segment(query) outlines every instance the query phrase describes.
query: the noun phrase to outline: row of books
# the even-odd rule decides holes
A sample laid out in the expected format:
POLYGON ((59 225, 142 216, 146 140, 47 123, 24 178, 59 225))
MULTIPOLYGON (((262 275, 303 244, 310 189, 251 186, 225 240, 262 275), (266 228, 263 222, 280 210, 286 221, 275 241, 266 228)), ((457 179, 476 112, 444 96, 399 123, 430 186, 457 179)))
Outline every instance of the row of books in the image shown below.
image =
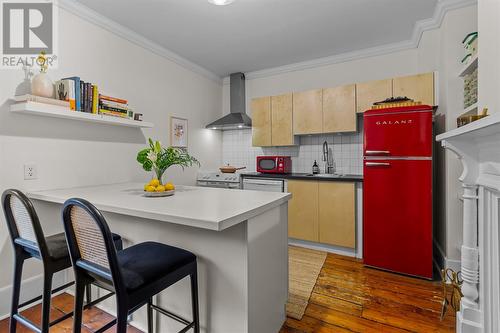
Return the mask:
POLYGON ((55 83, 56 99, 69 102, 69 106, 71 110, 82 112, 107 115, 124 118, 133 118, 133 113, 129 109, 127 100, 117 98, 100 94, 97 85, 81 80, 80 77, 70 77, 59 80, 55 83))

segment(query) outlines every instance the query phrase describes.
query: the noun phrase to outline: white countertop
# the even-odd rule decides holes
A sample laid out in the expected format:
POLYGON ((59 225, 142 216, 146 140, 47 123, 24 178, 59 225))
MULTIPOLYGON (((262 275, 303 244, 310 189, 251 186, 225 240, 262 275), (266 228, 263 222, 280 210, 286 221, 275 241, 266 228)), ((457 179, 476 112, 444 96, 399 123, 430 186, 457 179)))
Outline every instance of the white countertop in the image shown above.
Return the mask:
POLYGON ((199 187, 183 186, 177 186, 175 195, 168 197, 149 198, 143 196, 143 183, 122 183, 108 185, 37 191, 27 192, 28 198, 49 202, 63 204, 67 199, 75 197, 85 199, 92 203, 101 211, 121 214, 200 228, 220 231, 251 218, 288 201, 292 195, 288 193, 280 193, 199 187))

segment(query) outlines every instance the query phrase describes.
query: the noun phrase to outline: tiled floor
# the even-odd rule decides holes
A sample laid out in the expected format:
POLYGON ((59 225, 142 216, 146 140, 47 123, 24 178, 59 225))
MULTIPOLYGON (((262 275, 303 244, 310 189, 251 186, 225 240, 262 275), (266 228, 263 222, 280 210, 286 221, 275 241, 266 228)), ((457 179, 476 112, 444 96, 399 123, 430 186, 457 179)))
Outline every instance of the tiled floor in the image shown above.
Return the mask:
MULTIPOLYGON (((455 332, 455 317, 450 309, 443 321, 439 321, 441 294, 439 282, 431 282, 366 268, 356 259, 329 254, 322 269, 304 316, 300 321, 288 318, 280 333, 292 333, 367 332, 455 332)), ((85 311, 83 333, 91 333, 113 319, 110 315, 94 307, 85 311)), ((73 309, 73 297, 67 294, 63 294, 54 298, 52 314, 54 318, 73 309)), ((72 319, 70 318, 51 328, 50 333, 72 332, 72 319)), ((25 315, 36 323, 40 322, 40 305, 25 311, 25 315)), ((0 333, 8 332, 8 319, 0 321, 0 333)), ((31 332, 19 325, 18 333, 31 332)), ((140 333, 137 329, 130 326, 127 332, 140 333)), ((106 332, 115 332, 112 328, 106 332)))
MULTIPOLYGON (((93 307, 84 311, 82 333, 92 333, 109 322, 114 319, 114 317, 96 307, 93 307)), ((52 320, 68 312, 71 312, 73 308, 73 297, 68 294, 62 294, 53 298, 52 305, 51 318, 52 320)), ((50 333, 68 333, 72 332, 72 318, 69 318, 64 321, 50 328, 50 333)), ((23 315, 38 325, 40 324, 40 320, 41 304, 23 311, 23 315)), ((8 333, 9 319, 0 321, 0 333, 8 333)), ((33 333, 22 325, 18 324, 17 333, 33 333)), ((130 333, 141 333, 141 331, 129 325, 127 332, 130 333)), ((115 332, 114 327, 105 332, 115 332)))

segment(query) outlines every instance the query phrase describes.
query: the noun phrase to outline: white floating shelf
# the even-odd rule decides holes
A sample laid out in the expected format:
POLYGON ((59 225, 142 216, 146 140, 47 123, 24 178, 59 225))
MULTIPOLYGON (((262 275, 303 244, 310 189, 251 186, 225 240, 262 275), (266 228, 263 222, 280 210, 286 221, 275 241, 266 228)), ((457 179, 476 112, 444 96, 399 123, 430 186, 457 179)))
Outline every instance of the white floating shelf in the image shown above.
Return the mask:
POLYGON ((458 77, 463 77, 467 75, 472 73, 478 66, 478 54, 477 54, 472 57, 472 58, 467 64, 463 66, 459 73, 458 77))
POLYGON ((104 124, 110 125, 141 128, 151 128, 155 125, 149 122, 139 121, 116 117, 73 111, 68 108, 49 104, 34 102, 25 102, 13 104, 9 107, 11 112, 34 115, 67 119, 104 124))

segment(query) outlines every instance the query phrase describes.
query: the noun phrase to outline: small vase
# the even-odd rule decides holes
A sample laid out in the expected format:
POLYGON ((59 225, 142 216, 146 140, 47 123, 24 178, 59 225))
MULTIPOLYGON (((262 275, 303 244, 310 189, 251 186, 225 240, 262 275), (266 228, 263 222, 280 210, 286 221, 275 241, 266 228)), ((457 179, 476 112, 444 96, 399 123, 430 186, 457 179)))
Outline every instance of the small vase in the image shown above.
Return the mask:
POLYGON ((155 170, 154 169, 152 179, 158 179, 161 185, 165 184, 163 182, 163 178, 162 180, 164 173, 160 173, 159 171, 155 170))
POLYGON ((31 83, 31 93, 34 95, 43 97, 52 98, 54 97, 54 85, 47 73, 41 72, 34 76, 31 83))

